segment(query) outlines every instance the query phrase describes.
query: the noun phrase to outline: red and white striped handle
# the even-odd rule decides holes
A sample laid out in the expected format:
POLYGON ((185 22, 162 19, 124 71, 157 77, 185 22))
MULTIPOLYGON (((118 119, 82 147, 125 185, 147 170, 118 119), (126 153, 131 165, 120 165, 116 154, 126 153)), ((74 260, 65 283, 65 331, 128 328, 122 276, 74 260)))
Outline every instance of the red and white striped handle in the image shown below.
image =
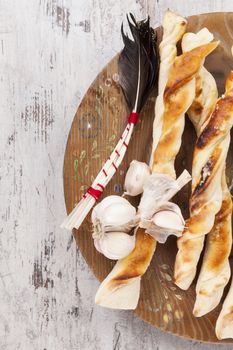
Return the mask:
POLYGON ((113 151, 108 159, 98 174, 93 183, 88 189, 81 200, 65 220, 61 226, 68 229, 76 228, 78 229, 90 210, 94 205, 96 201, 100 198, 105 188, 116 172, 122 161, 126 152, 130 140, 134 129, 134 127, 137 123, 139 117, 139 113, 131 112, 128 119, 128 123, 121 137, 113 151))
POLYGON ((106 186, 109 182, 117 170, 122 161, 128 147, 129 142, 134 128, 139 118, 139 113, 131 112, 128 119, 128 123, 120 139, 112 153, 97 176, 92 185, 87 191, 87 193, 94 197, 96 201, 99 199, 106 186))

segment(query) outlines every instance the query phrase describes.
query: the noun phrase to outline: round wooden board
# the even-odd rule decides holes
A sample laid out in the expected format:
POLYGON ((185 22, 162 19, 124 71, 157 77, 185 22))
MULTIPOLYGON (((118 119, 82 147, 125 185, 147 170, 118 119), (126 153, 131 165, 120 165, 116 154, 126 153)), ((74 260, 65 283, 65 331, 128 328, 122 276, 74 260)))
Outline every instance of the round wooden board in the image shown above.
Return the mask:
MULTIPOLYGON (((64 165, 64 188, 67 211, 69 213, 82 196, 100 169, 102 164, 109 156, 125 126, 128 113, 118 82, 117 66, 118 58, 117 54, 97 77, 88 90, 75 115, 70 131, 65 154, 64 165)), ((182 291, 173 284, 173 266, 177 249, 175 239, 170 237, 165 245, 158 244, 154 257, 148 270, 142 279, 140 300, 135 314, 144 320, 163 330, 181 336, 208 342, 218 342, 215 333, 215 324, 221 305, 206 316, 196 319, 192 314, 195 295, 195 282, 188 291, 182 291)), ((231 56, 231 47, 233 43, 233 13, 213 13, 188 17, 188 31, 196 32, 206 26, 214 35, 215 39, 220 40, 220 46, 208 58, 205 65, 216 79, 220 94, 224 92, 225 79, 229 71, 233 66, 233 60, 231 56)), ((122 194, 125 173, 132 159, 148 162, 152 138, 152 128, 156 91, 154 91, 148 100, 129 146, 126 156, 119 170, 108 186, 104 195, 117 194, 122 194)), ((101 255, 94 249, 91 233, 90 215, 78 231, 74 230, 73 233, 80 250, 89 266, 100 281, 104 279, 115 264, 101 255)), ((181 149, 176 162, 177 175, 186 167, 191 172, 192 152, 195 139, 195 134, 192 126, 186 117, 186 124, 181 149)), ((189 185, 175 198, 181 207, 186 218, 188 213, 189 185)), ((229 151, 227 171, 229 184, 232 182, 233 143, 229 151)), ((161 37, 161 28, 157 28, 159 40, 161 37)))

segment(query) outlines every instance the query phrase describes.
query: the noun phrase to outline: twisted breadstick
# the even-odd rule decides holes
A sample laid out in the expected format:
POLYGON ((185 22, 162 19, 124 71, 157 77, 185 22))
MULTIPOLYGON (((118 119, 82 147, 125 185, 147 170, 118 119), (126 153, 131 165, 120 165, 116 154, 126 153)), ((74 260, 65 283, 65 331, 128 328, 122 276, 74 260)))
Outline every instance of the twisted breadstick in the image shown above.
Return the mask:
POLYGON ((214 225, 207 237, 207 244, 200 273, 196 287, 196 301, 194 307, 193 314, 198 317, 202 316, 214 309, 219 303, 223 293, 223 291, 230 278, 230 265, 228 260, 232 244, 232 230, 231 226, 232 204, 231 197, 226 182, 225 168, 222 175, 222 180, 223 202, 220 210, 216 215, 214 225))
MULTIPOLYGON (((140 293, 140 281, 141 277, 146 271, 149 265, 156 247, 156 242, 152 236, 145 234, 145 230, 138 228, 136 235, 136 245, 134 251, 127 257, 118 261, 111 272, 102 283, 98 290, 95 298, 95 302, 100 305, 107 307, 123 309, 135 309, 137 305, 140 293)), ((177 54, 176 44, 180 40, 186 29, 186 20, 182 17, 170 11, 166 11, 163 20, 163 38, 159 48, 161 61, 159 75, 159 95, 156 102, 155 111, 156 116, 153 127, 153 150, 157 147, 162 129, 162 122, 164 110, 163 93, 168 80, 168 76, 177 54)))
POLYGON ((177 42, 181 39, 186 29, 187 21, 182 17, 174 13, 167 9, 164 16, 162 25, 163 29, 163 37, 161 42, 159 46, 160 62, 159 72, 158 89, 158 95, 156 99, 155 108, 155 116, 153 126, 153 143, 151 155, 150 165, 153 166, 153 153, 156 148, 160 138, 162 130, 164 109, 164 92, 168 79, 169 73, 171 69, 175 59, 177 55, 177 50, 176 46, 177 42))
POLYGON ((164 109, 162 130, 158 145, 153 153, 152 172, 157 172, 167 174, 174 178, 176 177, 174 165, 175 158, 180 148, 182 135, 184 127, 184 115, 194 100, 195 94, 195 77, 202 65, 205 57, 216 48, 218 44, 216 41, 208 44, 200 46, 182 54, 176 58, 170 72, 167 84, 164 93, 164 109))
MULTIPOLYGON (((223 172, 225 168, 225 162, 230 140, 230 132, 233 122, 233 102, 231 81, 233 76, 230 74, 227 80, 226 87, 226 93, 217 102, 214 110, 208 122, 205 126, 198 139, 195 148, 193 162, 193 171, 192 194, 190 201, 190 217, 187 221, 187 226, 182 237, 178 241, 178 246, 179 250, 176 258, 175 267, 175 282, 181 289, 187 289, 195 277, 197 264, 203 247, 205 235, 210 232, 214 225, 215 221, 215 216, 221 208, 223 199, 228 202, 226 191, 224 189, 224 199, 223 196, 221 182, 223 172)), ((224 223, 225 219, 221 218, 222 212, 220 212, 216 222, 216 226, 213 232, 216 231, 219 219, 222 223, 221 231, 227 245, 229 244, 229 224, 224 223), (226 229, 227 234, 223 233, 226 229)), ((203 271, 205 271, 205 267, 210 270, 215 268, 213 259, 209 266, 205 259, 203 271)), ((213 254, 212 248, 207 249, 207 253, 208 259, 211 259, 213 254)), ((201 294, 200 284, 203 279, 203 273, 200 278, 200 283, 197 287, 197 292, 201 294)), ((226 261, 225 257, 229 255, 227 249, 224 253, 223 261, 226 261)), ((198 311, 195 307, 195 315, 205 311, 198 311)), ((224 270, 222 274, 227 275, 227 270, 224 270)), ((218 264, 218 268, 223 268, 222 264, 218 264)), ((225 203, 224 201, 222 209, 224 212, 225 203)), ((221 285, 225 283, 223 278, 221 285)), ((216 301, 213 301, 212 307, 216 301)))
MULTIPOLYGON (((232 241, 231 216, 232 212, 232 204, 231 197, 226 182, 225 168, 222 174, 222 182, 223 200, 221 209, 216 215, 214 225, 207 238, 207 245, 205 251, 201 270, 196 287, 196 300, 193 312, 195 316, 199 317, 209 312, 218 305, 223 293, 224 288, 228 282, 230 277, 230 268, 228 259, 230 252, 232 241)), ((217 100, 217 89, 215 81, 211 74, 203 67, 200 71, 198 78, 199 82, 199 87, 196 91, 196 97, 191 107, 188 112, 188 114, 196 129, 198 136, 208 120, 217 100)), ((190 37, 186 39, 190 41, 190 37)))
MULTIPOLYGON (((217 306, 221 298, 225 286, 229 280, 230 276, 230 268, 228 258, 232 241, 231 234, 231 218, 232 204, 230 194, 226 184, 225 168, 222 175, 222 182, 223 200, 221 209, 216 215, 213 229, 209 233, 207 241, 207 245, 200 274, 196 286, 196 292, 197 296, 193 312, 195 316, 201 316, 209 312, 217 306)), ((198 136, 208 121, 217 101, 217 88, 216 83, 212 75, 202 66, 196 80, 196 96, 188 112, 189 117, 194 125, 198 136)), ((184 52, 192 48, 198 46, 208 40, 212 40, 213 35, 205 28, 195 34, 191 33, 187 33, 183 36, 182 43, 182 48, 184 52)))
MULTIPOLYGON (((161 120, 162 124, 159 141, 154 142, 157 146, 152 155, 151 166, 153 172, 158 172, 167 174, 174 178, 176 177, 174 167, 174 161, 180 147, 182 134, 184 126, 184 114, 190 106, 195 95, 195 76, 199 70, 206 56, 215 49, 218 43, 211 43, 199 47, 175 58, 170 70, 163 95, 164 111, 161 120)), ((106 306, 109 305, 111 299, 111 305, 117 303, 119 308, 135 308, 138 301, 140 286, 140 278, 146 272, 154 252, 156 245, 155 240, 147 235, 144 230, 139 229, 136 238, 137 242, 140 238, 141 244, 136 246, 135 250, 126 258, 119 261, 114 269, 101 285, 96 296, 96 303, 106 306), (131 294, 125 299, 122 297, 128 293, 127 286, 131 286, 132 282, 135 286, 134 301, 131 294), (120 306, 119 295, 123 301, 120 306), (105 300, 109 297, 110 299, 106 305, 105 300), (146 254, 142 257, 141 249, 146 254), (132 269, 132 261, 134 266, 138 269, 132 269), (114 279, 114 288, 111 286, 114 279), (124 304, 127 299, 129 304, 124 304), (124 287, 124 291, 119 289, 124 287)), ((174 14, 171 18, 176 23, 178 20, 178 25, 183 29, 179 32, 183 34, 184 28, 184 19, 180 21, 181 17, 174 14)), ((158 137, 156 131, 152 137, 158 137)), ((174 57, 174 49, 171 56, 174 57)), ((163 32, 167 34, 167 30, 163 32)))
POLYGON ((216 335, 218 339, 233 338, 233 277, 230 288, 230 289, 224 302, 223 305, 222 309, 217 320, 215 331, 216 331, 216 335))
POLYGON ((191 106, 188 111, 188 115, 195 128, 198 137, 199 136, 207 123, 210 116, 214 109, 218 96, 217 88, 215 80, 213 76, 202 66, 199 73, 196 78, 196 95, 192 105, 191 106))
MULTIPOLYGON (((233 338, 233 277, 232 280, 230 288, 226 298, 223 304, 223 306, 216 323, 216 327, 215 329, 218 339, 233 338)), ((232 70, 228 76, 226 84, 226 90, 228 90, 228 94, 232 97, 233 97, 233 72, 232 70)), ((229 200, 229 204, 227 205, 226 203, 226 212, 227 210, 232 212, 232 203, 229 192, 228 190, 229 200)), ((231 223, 230 212, 227 216, 228 220, 229 230, 231 230, 231 223)), ((229 247, 227 247, 230 253, 231 248, 232 244, 232 240, 231 242, 232 237, 230 237, 229 242, 229 247)), ((227 268, 227 263, 226 265, 226 270, 227 268)))
MULTIPOLYGON (((232 209, 232 205, 231 196, 227 187, 225 169, 222 174, 222 182, 223 200, 221 209, 216 215, 214 225, 207 237, 207 245, 205 251, 201 270, 196 287, 196 299, 193 312, 195 316, 200 317, 214 309, 218 305, 223 293, 224 288, 228 282, 230 277, 230 268, 228 259, 230 252, 232 241, 231 217, 232 209)), ((199 72, 196 93, 196 97, 188 112, 188 114, 195 127, 197 135, 200 135, 214 108, 217 98, 217 90, 216 83, 212 75, 203 67, 199 72)), ((183 50, 190 45, 191 37, 189 36, 186 43, 183 37, 182 46, 183 50)))
MULTIPOLYGON (((192 104, 188 110, 188 115, 194 126, 197 134, 199 136, 210 116, 215 106, 218 96, 217 88, 215 80, 211 74, 202 66, 196 76, 196 86, 195 97, 192 104)), ((182 51, 187 52, 202 45, 209 43, 213 40, 213 34, 206 28, 202 28, 199 32, 195 33, 185 33, 182 39, 182 51)))

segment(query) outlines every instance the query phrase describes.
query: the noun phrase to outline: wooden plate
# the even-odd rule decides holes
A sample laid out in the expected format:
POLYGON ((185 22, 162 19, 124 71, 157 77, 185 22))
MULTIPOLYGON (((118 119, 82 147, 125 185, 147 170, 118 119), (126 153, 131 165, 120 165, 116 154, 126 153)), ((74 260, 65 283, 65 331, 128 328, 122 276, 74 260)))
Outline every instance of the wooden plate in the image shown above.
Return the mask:
MULTIPOLYGON (((102 164, 110 154, 125 126, 128 113, 118 82, 117 65, 118 57, 116 55, 97 77, 87 92, 75 115, 70 131, 65 154, 64 165, 64 189, 67 212, 71 211, 99 171, 102 164)), ((174 285, 172 280, 174 260, 177 248, 175 239, 170 238, 165 245, 158 245, 149 269, 142 279, 140 303, 134 313, 144 320, 161 329, 181 336, 208 342, 218 342, 215 333, 215 324, 221 305, 206 316, 197 319, 192 315, 195 293, 195 283, 185 292, 174 285)), ((215 39, 220 40, 220 46, 206 59, 206 67, 216 78, 220 94, 223 93, 226 75, 233 66, 233 61, 230 50, 233 43, 233 13, 213 13, 188 17, 188 31, 195 32, 206 26, 214 35, 215 39)), ((122 194, 122 189, 125 173, 131 160, 135 159, 148 162, 152 137, 152 127, 156 90, 148 100, 134 134, 124 161, 119 170, 108 186, 105 195, 114 194, 122 194)), ((74 230, 73 234, 86 261, 98 279, 103 280, 115 264, 101 255, 94 249, 91 233, 90 217, 88 217, 78 231, 74 230)), ((192 126, 187 119, 180 152, 177 158, 176 167, 178 175, 184 167, 191 171, 192 151, 195 139, 195 134, 192 126)), ((186 218, 188 214, 188 208, 189 186, 176 197, 186 218)), ((232 179, 233 147, 232 143, 228 158, 228 175, 230 184, 232 179)), ((157 28, 158 35, 161 39, 161 28, 157 28)), ((93 290, 93 303, 95 292, 93 290)))

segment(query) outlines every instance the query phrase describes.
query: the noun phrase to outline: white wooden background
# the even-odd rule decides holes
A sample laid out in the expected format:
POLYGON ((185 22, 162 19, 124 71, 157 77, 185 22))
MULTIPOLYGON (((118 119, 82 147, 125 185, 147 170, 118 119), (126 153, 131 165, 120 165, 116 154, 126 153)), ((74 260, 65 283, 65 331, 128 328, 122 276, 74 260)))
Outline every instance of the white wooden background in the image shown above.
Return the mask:
MULTIPOLYGON (((185 15, 207 12, 233 10, 233 2, 229 0, 95 0, 0 0, 0 218, 0 350, 7 350, 93 350, 129 350, 212 349, 213 345, 205 345, 166 334, 137 319, 129 312, 119 312, 103 309, 94 305, 93 300, 98 283, 82 258, 69 233, 58 228, 65 214, 62 178, 63 157, 68 134, 75 111, 88 87, 100 70, 121 48, 120 26, 126 12, 131 11, 139 18, 143 18, 149 13, 154 26, 160 22, 164 10, 168 7, 185 15)), ((226 345, 221 350, 230 349, 226 345)))

